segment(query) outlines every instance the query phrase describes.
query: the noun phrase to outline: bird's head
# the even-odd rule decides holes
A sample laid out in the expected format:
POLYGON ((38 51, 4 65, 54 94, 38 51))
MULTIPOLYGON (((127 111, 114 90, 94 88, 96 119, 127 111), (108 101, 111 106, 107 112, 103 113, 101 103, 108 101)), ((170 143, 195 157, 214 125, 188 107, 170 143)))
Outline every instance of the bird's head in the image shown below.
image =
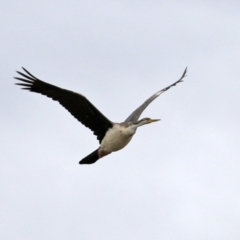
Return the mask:
POLYGON ((133 123, 134 126, 139 127, 143 125, 148 124, 159 121, 161 119, 152 119, 148 118, 144 118, 140 120, 133 123))

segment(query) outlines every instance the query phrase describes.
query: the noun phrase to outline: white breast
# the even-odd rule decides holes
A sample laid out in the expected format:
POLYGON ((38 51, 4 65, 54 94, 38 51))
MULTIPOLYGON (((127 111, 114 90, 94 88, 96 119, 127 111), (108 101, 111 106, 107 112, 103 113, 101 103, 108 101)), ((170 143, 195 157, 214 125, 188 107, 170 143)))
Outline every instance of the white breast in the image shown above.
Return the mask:
POLYGON ((119 124, 114 124, 113 128, 109 129, 102 141, 101 144, 101 148, 100 146, 101 151, 107 152, 111 153, 109 152, 117 151, 125 147, 130 141, 133 135, 135 134, 136 130, 136 129, 129 127, 123 127, 119 124))

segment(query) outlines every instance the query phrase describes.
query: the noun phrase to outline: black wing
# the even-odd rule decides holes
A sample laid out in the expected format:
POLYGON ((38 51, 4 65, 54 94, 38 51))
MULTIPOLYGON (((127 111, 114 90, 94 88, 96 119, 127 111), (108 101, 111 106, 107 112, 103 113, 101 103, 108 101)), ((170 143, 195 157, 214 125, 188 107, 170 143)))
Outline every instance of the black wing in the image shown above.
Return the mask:
POLYGON ((177 85, 178 83, 183 82, 183 78, 187 77, 186 76, 187 70, 187 68, 186 68, 180 79, 167 87, 159 91, 146 100, 143 104, 134 111, 125 121, 125 122, 136 121, 137 121, 142 113, 145 109, 153 100, 172 87, 177 85))
POLYGON ((22 89, 30 90, 28 91, 39 93, 46 96, 51 98, 56 101, 57 101, 65 108, 79 121, 84 125, 93 131, 100 143, 108 130, 110 128, 113 126, 113 123, 104 116, 89 100, 82 95, 65 89, 60 88, 42 81, 34 76, 24 68, 23 69, 26 73, 16 72, 25 78, 17 77, 14 78, 21 81, 24 83, 16 83, 16 85, 24 86, 22 89))

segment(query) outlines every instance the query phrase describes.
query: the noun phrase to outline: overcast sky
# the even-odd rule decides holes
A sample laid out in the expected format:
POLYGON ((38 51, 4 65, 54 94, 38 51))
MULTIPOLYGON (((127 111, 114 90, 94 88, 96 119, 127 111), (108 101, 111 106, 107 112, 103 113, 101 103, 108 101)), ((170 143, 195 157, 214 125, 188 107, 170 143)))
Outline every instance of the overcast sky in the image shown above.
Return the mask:
POLYGON ((9 0, 0 2, 1 39, 0 43, 1 73, 0 108, 1 131, 0 190, 0 237, 5 240, 47 240, 57 239, 104 240, 108 239, 121 240, 159 240, 225 240, 240 239, 240 115, 239 111, 240 97, 240 1, 124 1, 65 1, 32 1, 28 0, 18 1, 9 0), (57 103, 41 95, 20 90, 19 86, 15 86, 13 77, 22 66, 41 79, 52 84, 81 93, 112 121, 121 122, 149 96, 177 80, 188 65, 188 76, 183 82, 166 92, 149 105, 141 117, 162 118, 160 122, 140 127, 127 148, 109 155, 92 165, 78 165, 79 161, 98 147, 96 137, 57 103))

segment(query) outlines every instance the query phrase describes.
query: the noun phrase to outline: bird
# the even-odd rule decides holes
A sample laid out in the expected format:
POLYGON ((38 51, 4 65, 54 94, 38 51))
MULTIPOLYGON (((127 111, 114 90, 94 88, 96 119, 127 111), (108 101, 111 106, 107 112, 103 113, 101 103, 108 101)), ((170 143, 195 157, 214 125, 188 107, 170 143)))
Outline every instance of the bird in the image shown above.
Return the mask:
POLYGON ((174 86, 183 81, 186 76, 187 70, 187 66, 179 80, 157 92, 150 97, 127 117, 125 121, 120 123, 116 123, 111 121, 100 112, 84 95, 65 89, 53 85, 43 81, 33 75, 22 66, 23 72, 16 71, 20 76, 14 78, 20 82, 14 84, 22 86, 22 89, 41 94, 46 96, 57 102, 65 108, 74 117, 93 132, 99 142, 100 146, 94 151, 82 159, 78 164, 92 164, 111 153, 119 150, 125 147, 129 143, 136 132, 137 128, 144 125, 159 121, 160 119, 143 118, 138 120, 142 113, 149 104, 163 93, 174 86))

